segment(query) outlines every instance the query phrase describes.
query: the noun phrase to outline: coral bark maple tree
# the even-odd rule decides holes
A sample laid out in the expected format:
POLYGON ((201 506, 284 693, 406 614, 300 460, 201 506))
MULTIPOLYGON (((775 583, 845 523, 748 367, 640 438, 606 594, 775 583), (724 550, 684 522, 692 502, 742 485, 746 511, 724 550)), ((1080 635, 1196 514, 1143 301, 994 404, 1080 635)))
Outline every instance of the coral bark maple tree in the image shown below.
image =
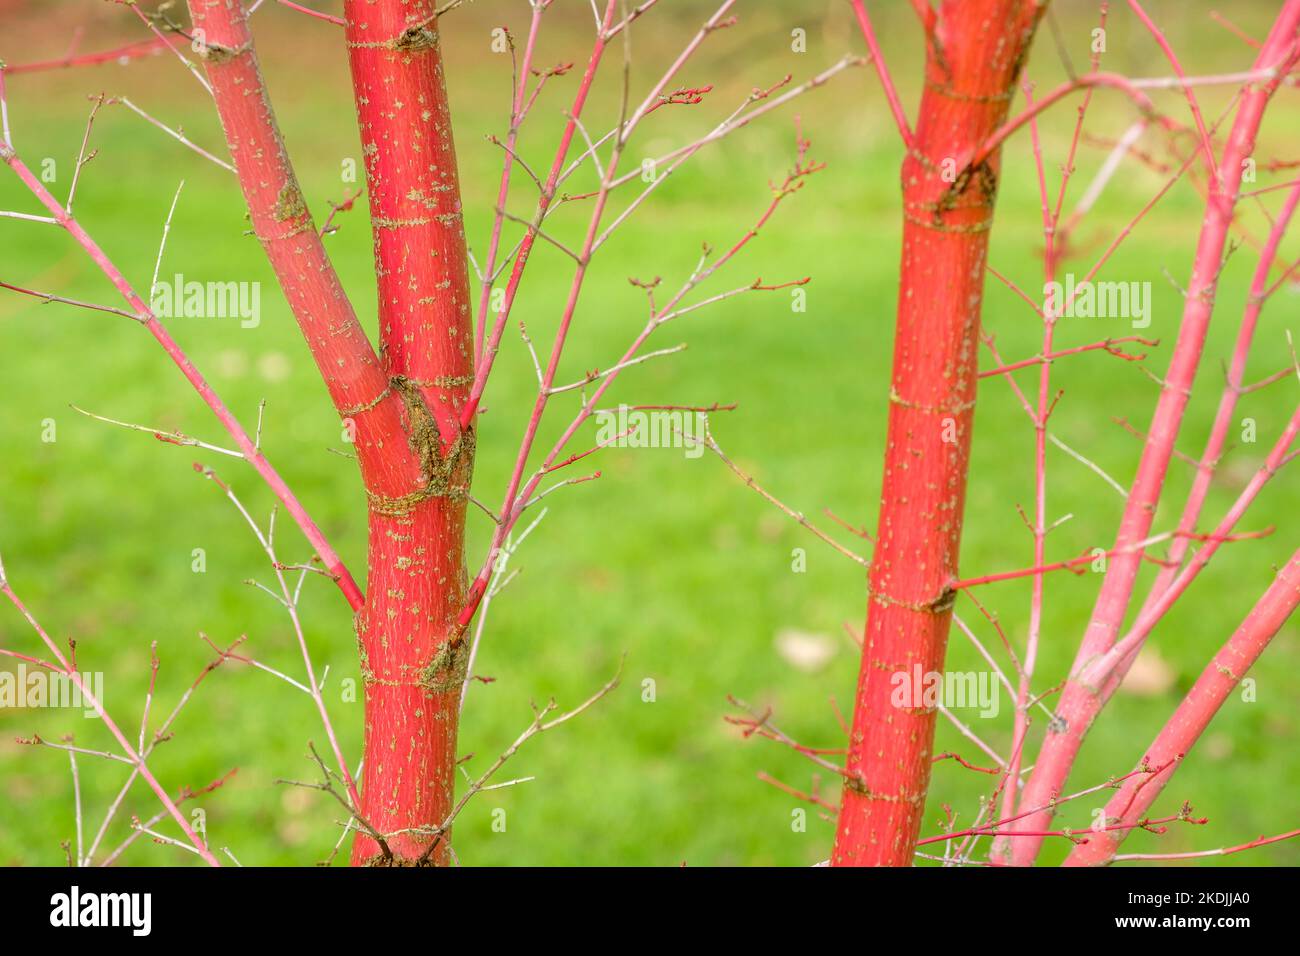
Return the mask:
MULTIPOLYGON (((1042 95, 1021 78, 1048 0, 912 0, 924 46, 923 87, 914 128, 893 85, 864 0, 847 0, 902 142, 902 244, 879 517, 869 562, 764 489, 719 449, 706 414, 735 406, 638 406, 706 416, 692 441, 715 454, 770 503, 869 572, 868 609, 851 726, 844 748, 805 748, 760 717, 735 720, 749 734, 785 743, 843 781, 839 805, 759 776, 837 816, 831 864, 903 866, 943 842, 945 865, 966 865, 987 836, 987 865, 1033 864, 1048 837, 1070 841, 1069 866, 1232 853, 1299 836, 1298 830, 1210 852, 1120 855, 1129 833, 1193 821, 1190 805, 1166 817, 1149 816, 1155 801, 1245 674, 1300 603, 1300 554, 1291 557, 1203 671, 1132 771, 1070 794, 1064 791, 1085 736, 1162 618, 1226 543, 1262 535, 1237 526, 1271 479, 1296 457, 1300 407, 1212 530, 1198 530, 1242 395, 1290 376, 1292 369, 1247 387, 1244 374, 1265 302, 1294 275, 1280 249, 1300 201, 1300 182, 1242 192, 1269 105, 1300 63, 1300 0, 1283 1, 1243 72, 1191 77, 1139 0, 1126 0, 1131 16, 1167 60, 1173 76, 1134 78, 1101 70, 1110 5, 1101 1, 1088 70, 1042 95), (1073 303, 1050 294, 1080 218, 1147 130, 1169 137, 1173 173, 1087 272, 1086 284, 1175 183, 1200 171, 1205 211, 1172 351, 1129 490, 1052 436, 1051 440, 1110 481, 1125 499, 1113 547, 1067 560, 1049 561, 1046 466, 1054 360, 1098 352, 1136 363, 1160 342, 1135 334, 1059 349, 1055 324, 1073 303), (963 578, 958 572, 978 381, 1004 378, 1032 422, 1034 438, 1031 568, 963 578), (937 707, 924 698, 898 702, 899 676, 942 674, 951 624, 973 640, 1016 702, 1007 756, 953 721, 997 766, 978 767, 954 753, 934 754, 937 707), (1173 530, 1158 530, 1169 467, 1196 380, 1234 230, 1260 251, 1213 425, 1173 530), (1005 145, 1020 132, 1031 144, 1043 214, 1043 300, 1025 293, 987 261, 1005 145), (1069 676, 1056 688, 1034 694, 1046 575, 1097 560, 1109 561, 1069 676), (953 608, 982 585, 1031 578, 1032 598, 1023 657, 992 612, 975 600, 1015 667, 1014 687, 953 608), (1139 114, 1068 219, 1061 215, 1091 97, 1102 88, 1139 114), (945 759, 997 781, 972 824, 921 836, 932 765, 945 759), (1043 320, 1042 352, 1005 364, 981 323, 988 277, 1000 279, 1043 320), (1083 99, 1053 204, 1038 117, 1076 93, 1083 99), (1290 187, 1262 242, 1247 233, 1239 215, 1243 199, 1290 187), (1052 828, 1061 806, 1112 789, 1090 832, 1052 828), (1237 89, 1222 117, 1207 119, 1196 91, 1205 85, 1237 89), (1152 89, 1182 96, 1192 120, 1181 124, 1155 105, 1152 89), (1160 567, 1139 611, 1129 615, 1144 560, 1160 567), (1025 752, 1036 708, 1048 715, 1037 760, 1025 752), (1012 374, 1032 367, 1037 378, 1036 407, 1012 374), (980 371, 980 344, 992 352, 994 367, 980 371)), ((721 299, 804 286, 808 277, 766 284, 760 279, 696 300, 692 294, 740 255, 820 166, 796 121, 796 161, 750 227, 716 257, 709 246, 675 294, 656 293, 661 280, 632 280, 648 297, 647 322, 612 363, 566 384, 560 374, 594 256, 657 187, 703 148, 866 60, 852 55, 793 87, 792 76, 753 91, 711 131, 637 167, 627 151, 634 132, 662 107, 699 106, 713 87, 674 87, 681 69, 712 35, 735 25, 739 0, 721 0, 640 100, 626 70, 617 123, 593 138, 588 103, 603 60, 658 3, 592 2, 596 36, 572 83, 553 158, 539 177, 518 153, 520 129, 547 85, 576 65, 535 66, 540 25, 555 0, 531 0, 527 38, 505 37, 515 74, 501 174, 483 268, 469 257, 438 19, 460 0, 343 0, 342 18, 280 0, 332 30, 350 71, 373 240, 378 342, 373 346, 328 256, 280 134, 248 21, 261 2, 187 0, 189 26, 121 0, 154 36, 118 49, 0 68, 1 158, 49 215, 3 213, 64 229, 125 300, 126 309, 95 305, 0 282, 11 292, 132 318, 152 335, 232 438, 234 450, 135 425, 167 442, 226 454, 249 463, 288 511, 353 612, 365 694, 364 767, 354 780, 328 715, 298 612, 297 596, 312 566, 282 564, 275 548, 274 513, 265 531, 212 468, 194 465, 239 511, 269 559, 303 656, 307 684, 285 678, 312 697, 329 741, 333 767, 311 748, 327 790, 348 809, 353 865, 416 866, 452 862, 451 821, 524 741, 581 713, 617 685, 618 676, 568 713, 546 704, 511 746, 457 798, 459 720, 484 619, 509 556, 539 519, 518 532, 522 517, 548 494, 601 476, 568 472, 625 435, 576 451, 569 447, 624 369, 682 349, 643 350, 660 325, 721 299), (21 158, 10 137, 6 75, 176 53, 214 99, 232 164, 172 136, 237 176, 252 226, 303 335, 359 464, 368 519, 365 592, 261 451, 261 422, 252 437, 223 403, 156 314, 72 212, 76 184, 61 203, 21 158), (471 498, 478 421, 493 365, 514 319, 537 379, 498 510, 471 498), (536 247, 554 246, 572 268, 548 351, 537 352, 525 321, 512 313, 536 247), (492 521, 482 563, 467 571, 467 505, 472 502, 492 521), (505 211, 521 170, 536 188, 530 219, 505 211), (579 240, 566 245, 550 228, 558 209, 578 209, 579 240), (570 418, 543 421, 559 396, 581 397, 570 418), (589 192, 561 192, 578 170, 588 175, 589 192), (515 246, 502 242, 507 218, 523 228, 515 246), (182 38, 203 66, 190 65, 182 38)), ((222 862, 178 806, 200 790, 173 796, 146 763, 190 692, 150 739, 148 706, 134 745, 94 696, 87 699, 120 748, 131 774, 81 863, 89 863, 132 782, 142 778, 164 809, 104 860, 110 863, 152 824, 169 816, 204 863, 222 862)), ((66 655, 16 593, 0 564, 0 592, 39 636, 51 661, 0 647, 0 653, 78 681, 75 644, 66 655)), ((234 642, 193 683, 227 660, 256 665, 234 642)), ((102 94, 94 103, 76 169, 80 175, 102 94)))
MULTIPOLYGON (((324 704, 299 615, 298 596, 309 565, 283 565, 274 546, 274 519, 263 529, 215 469, 196 464, 238 510, 269 558, 304 658, 308 684, 285 678, 312 696, 330 744, 333 767, 311 750, 323 780, 306 786, 329 792, 349 810, 353 865, 438 865, 452 860, 452 820, 522 743, 582 712, 614 688, 617 676, 577 708, 557 714, 554 703, 536 708, 534 723, 457 800, 458 722, 483 621, 506 559, 533 527, 516 530, 524 513, 554 491, 600 477, 566 472, 615 440, 575 452, 569 446, 623 370, 683 348, 643 349, 659 326, 716 301, 805 284, 806 278, 768 285, 757 279, 694 302, 686 299, 737 257, 820 164, 807 158, 808 142, 797 135, 797 161, 753 226, 716 258, 708 250, 674 295, 648 298, 650 315, 620 358, 568 384, 559 375, 592 257, 672 172, 702 149, 862 62, 851 54, 795 86, 791 76, 754 90, 714 128, 657 160, 665 174, 649 180, 618 167, 638 126, 665 105, 700 105, 712 88, 673 89, 674 78, 712 35, 735 25, 734 0, 721 0, 638 101, 627 84, 615 127, 593 141, 581 118, 606 51, 657 4, 653 0, 626 11, 618 0, 595 6, 596 30, 544 182, 516 153, 520 128, 550 81, 569 73, 572 63, 542 70, 533 64, 541 23, 554 0, 532 0, 527 37, 518 48, 504 35, 516 70, 505 156, 477 311, 473 312, 461 198, 439 34, 439 16, 460 5, 418 0, 346 0, 341 19, 294 3, 285 5, 330 25, 348 59, 369 202, 377 283, 378 344, 372 346, 321 242, 333 218, 317 229, 280 134, 248 21, 260 5, 232 0, 188 0, 189 24, 175 21, 167 4, 154 11, 126 4, 155 38, 121 48, 122 59, 158 50, 176 54, 215 102, 232 162, 227 164, 172 129, 173 138, 237 176, 252 226, 311 352, 359 465, 368 516, 367 576, 364 594, 320 530, 260 451, 260 436, 250 437, 174 340, 159 317, 64 205, 54 199, 11 147, 5 75, 111 62, 119 50, 0 68, 0 104, 6 104, 2 158, 126 299, 129 309, 98 306, 7 284, 15 292, 135 318, 152 332, 235 441, 235 450, 104 418, 165 440, 243 458, 259 472, 299 526, 353 610, 366 698, 364 769, 354 780, 324 704), (488 551, 473 578, 466 571, 465 536, 478 414, 526 267, 540 238, 573 258, 573 274, 550 352, 543 364, 522 321, 518 325, 537 372, 537 390, 497 513, 475 501, 493 523, 488 551), (574 253, 542 228, 567 179, 595 172, 596 189, 564 200, 586 200, 584 237, 574 253), (581 399, 552 444, 534 448, 556 395, 581 399), (506 206, 521 167, 539 190, 531 219, 509 216, 506 206), (501 241, 507 217, 524 226, 513 250, 501 241), (641 184, 625 207, 615 208, 613 196, 631 184, 641 184), (300 573, 294 588, 285 572, 300 573)), ((220 862, 147 769, 143 730, 141 747, 123 757, 147 781, 204 862, 220 862)), ((262 667, 235 644, 207 669, 231 660, 262 667)), ((2 579, 3 592, 43 637, 44 631, 2 579)))

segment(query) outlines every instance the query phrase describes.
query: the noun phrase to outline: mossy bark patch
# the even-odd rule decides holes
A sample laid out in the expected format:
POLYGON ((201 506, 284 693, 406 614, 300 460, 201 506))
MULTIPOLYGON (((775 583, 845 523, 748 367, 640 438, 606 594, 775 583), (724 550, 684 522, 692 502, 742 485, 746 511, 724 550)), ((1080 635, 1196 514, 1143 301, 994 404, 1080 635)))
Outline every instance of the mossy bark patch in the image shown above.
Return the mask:
POLYGON ((291 181, 285 183, 278 195, 272 214, 275 219, 282 222, 294 219, 307 214, 308 210, 301 191, 295 183, 291 181))
POLYGON ((422 687, 434 693, 446 693, 459 690, 464 683, 468 672, 469 654, 469 644, 464 641, 456 641, 448 640, 442 644, 437 653, 421 673, 419 682, 422 687))

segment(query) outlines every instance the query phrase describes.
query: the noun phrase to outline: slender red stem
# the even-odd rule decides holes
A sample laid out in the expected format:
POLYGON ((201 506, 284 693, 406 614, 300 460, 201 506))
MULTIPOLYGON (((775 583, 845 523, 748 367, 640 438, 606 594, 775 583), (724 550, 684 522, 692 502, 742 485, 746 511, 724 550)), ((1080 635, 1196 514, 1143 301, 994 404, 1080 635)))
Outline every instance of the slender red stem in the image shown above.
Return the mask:
MULTIPOLYGON (((1176 769, 1249 670, 1300 602, 1300 551, 1296 552, 1205 669, 1146 751, 1144 765, 1169 765, 1139 786, 1133 778, 1126 782, 1104 807, 1106 820, 1116 819, 1116 825, 1073 849, 1066 861, 1067 866, 1103 865, 1111 861, 1131 827, 1124 826, 1140 818, 1151 806, 1168 783, 1176 769)), ((1243 849, 1269 842, 1262 839, 1236 849, 1243 849)))
POLYGON ((95 53, 79 54, 69 54, 59 58, 20 64, 4 65, 3 70, 6 74, 13 75, 100 64, 141 58, 155 54, 168 45, 164 38, 155 37, 144 41, 138 41, 112 49, 95 53))
MULTIPOLYGON (((864 0, 852 0, 852 7, 886 96, 889 107, 905 147, 911 149, 914 144, 914 135, 910 127, 876 37, 864 0)), ((935 17, 932 9, 924 24, 928 37, 933 35, 935 24, 935 17)))
MULTIPOLYGON (((1267 297, 1268 279, 1280 245, 1300 201, 1300 181, 1293 186, 1276 218, 1258 262, 1241 322, 1225 384, 1209 437, 1197 466, 1197 471, 1178 525, 1179 531, 1191 531, 1197 524, 1219 461, 1224 452, 1228 434, 1233 425, 1237 402, 1242 393, 1246 366, 1261 312, 1267 297)), ((1168 555, 1169 564, 1158 573, 1142 609, 1143 614, 1156 602, 1173 581, 1191 543, 1189 538, 1175 538, 1168 555)))
POLYGON ((363 597, 349 571, 305 509, 262 453, 254 441, 120 271, 75 218, 66 211, 15 153, 8 146, 0 146, 0 155, 24 184, 80 246, 127 302, 135 316, 154 337, 235 442, 240 451, 284 505, 315 550, 354 610, 363 604, 363 597))
MULTIPOLYGON (((1240 106, 1219 165, 1220 177, 1210 179, 1210 193, 1178 336, 1169 368, 1166 373, 1136 477, 1129 494, 1115 544, 1126 551, 1110 562, 1091 619, 1060 701, 1057 720, 1049 730, 1022 799, 1030 804, 1047 804, 1051 795, 1062 790, 1083 738, 1104 702, 1098 688, 1080 683, 1079 674, 1114 644, 1130 601, 1143 555, 1130 546, 1148 536, 1207 334, 1220 269, 1243 169, 1243 160, 1251 154, 1266 106, 1295 55, 1295 35, 1300 22, 1300 0, 1286 0, 1255 66, 1272 70, 1272 79, 1251 84, 1241 96, 1240 106)), ((1013 863, 1025 866, 1034 860, 1042 842, 1031 838, 1014 842, 1013 863)), ((1021 821, 1025 829, 1044 830, 1050 810, 1021 821)))
MULTIPOLYGON (((469 398, 461 412, 460 420, 462 428, 468 428, 472 423, 488 381, 525 267, 536 241, 539 228, 554 198, 567 156, 608 41, 608 34, 617 0, 608 0, 601 27, 579 84, 549 172, 535 210, 532 224, 521 241, 504 293, 503 304, 498 312, 485 346, 479 350, 479 360, 469 398)), ((480 315, 480 326, 485 322, 486 313, 480 315)))
POLYGON ((14 592, 8 582, 0 576, 0 591, 29 623, 58 663, 57 671, 66 675, 117 742, 127 760, 155 794, 167 812, 178 825, 199 856, 210 866, 219 867, 220 863, 193 829, 170 795, 161 785, 143 758, 109 714, 76 667, 75 658, 70 662, 56 642, 49 635, 14 592))
POLYGON ((338 26, 343 26, 345 22, 343 18, 334 16, 320 11, 315 10, 290 0, 277 0, 282 5, 296 11, 338 26))

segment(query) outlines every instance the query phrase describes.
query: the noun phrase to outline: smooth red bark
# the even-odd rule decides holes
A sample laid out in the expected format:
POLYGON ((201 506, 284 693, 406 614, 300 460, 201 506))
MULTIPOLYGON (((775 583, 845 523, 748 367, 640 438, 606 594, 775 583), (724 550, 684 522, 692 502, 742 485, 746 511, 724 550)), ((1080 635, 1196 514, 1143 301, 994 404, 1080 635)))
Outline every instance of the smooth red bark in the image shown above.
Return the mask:
MULTIPOLYGON (((382 362, 392 388, 407 407, 410 446, 421 462, 420 480, 397 496, 371 494, 368 601, 357 621, 366 690, 366 760, 363 779, 363 812, 370 825, 385 833, 440 826, 452 808, 460 693, 468 648, 455 621, 465 600, 464 522, 474 445, 472 422, 462 431, 460 421, 474 376, 467 259, 457 169, 434 3, 424 0, 348 0, 343 11, 374 236, 382 362)), ((433 837, 406 832, 387 841, 398 863, 422 861, 433 837)), ((363 835, 354 846, 353 863, 379 861, 379 846, 363 835)), ((441 862, 447 841, 441 839, 429 862, 441 862)))
POLYGON ((448 816, 453 795, 458 706, 466 656, 455 621, 465 599, 464 538, 465 505, 473 456, 473 431, 458 424, 474 376, 466 256, 454 153, 433 3, 377 0, 347 4, 345 34, 353 79, 375 240, 380 346, 377 354, 364 334, 319 238, 291 167, 257 63, 243 9, 238 0, 190 0, 191 13, 228 142, 254 227, 341 416, 353 431, 368 502, 369 521, 367 594, 355 617, 366 693, 365 761, 360 801, 364 824, 388 836, 389 857, 369 835, 358 835, 353 863, 442 862, 445 850, 426 855, 436 829, 448 816))
POLYGON ((366 486, 394 493, 414 480, 418 471, 415 455, 404 453, 401 442, 391 440, 404 434, 404 411, 398 397, 390 394, 387 377, 355 314, 320 240, 288 157, 263 80, 242 5, 236 0, 190 0, 189 5, 196 36, 204 39, 201 51, 230 152, 248 208, 253 230, 262 245, 339 414, 355 424, 355 447, 366 486))
POLYGON ((911 148, 903 164, 904 234, 884 478, 870 584, 871 596, 833 865, 910 865, 921 822, 932 759, 935 711, 916 700, 903 709, 894 705, 894 675, 920 665, 924 673, 942 670, 953 601, 977 379, 977 354, 988 236, 992 219, 999 163, 996 151, 974 168, 960 166, 1004 122, 1042 7, 1028 0, 946 0, 938 11, 933 43, 927 45, 926 85, 911 148))

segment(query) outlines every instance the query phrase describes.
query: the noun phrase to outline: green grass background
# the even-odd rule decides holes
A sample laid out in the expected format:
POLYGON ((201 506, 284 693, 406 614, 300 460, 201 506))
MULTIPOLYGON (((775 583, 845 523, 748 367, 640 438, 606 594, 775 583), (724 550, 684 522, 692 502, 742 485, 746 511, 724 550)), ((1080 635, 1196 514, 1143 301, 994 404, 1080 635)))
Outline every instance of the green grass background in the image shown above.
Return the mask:
MULTIPOLYGON (((729 693, 771 710, 778 725, 811 746, 840 745, 831 697, 849 710, 859 658, 843 627, 861 628, 866 592, 861 571, 761 501, 713 458, 633 449, 601 453, 602 478, 552 496, 548 515, 514 561, 522 572, 493 605, 478 670, 496 682, 473 686, 461 736, 469 772, 483 769, 530 720, 529 701, 580 702, 626 658, 623 686, 585 716, 529 743, 502 774, 536 780, 475 798, 457 823, 455 847, 466 864, 808 865, 828 856, 833 828, 811 812, 804 833, 791 826, 798 801, 755 779, 762 770, 806 791, 813 766, 771 742, 744 739, 724 721, 729 693), (825 635, 835 651, 825 668, 804 672, 778 654, 774 637, 787 627, 825 635), (807 549, 807 572, 792 572, 792 549, 807 549), (506 809, 506 832, 492 830, 495 809, 506 809)), ((631 403, 740 403, 713 423, 721 446, 774 493, 854 543, 820 515, 823 507, 870 528, 878 496, 899 246, 898 143, 873 71, 856 69, 700 155, 662 187, 598 259, 583 296, 562 378, 609 365, 644 322, 644 299, 628 276, 680 284, 706 242, 725 249, 748 228, 793 160, 795 113, 825 168, 700 296, 747 283, 812 276, 805 313, 792 312, 786 292, 738 297, 661 329, 656 346, 689 342, 689 351, 627 371, 610 398, 631 403)), ((107 704, 125 727, 137 726, 153 640, 162 659, 154 715, 166 713, 211 655, 198 632, 224 643, 247 634, 249 653, 296 676, 302 668, 285 614, 244 579, 270 577, 260 550, 229 504, 189 467, 196 458, 217 467, 260 517, 273 500, 247 467, 77 416, 68 404, 221 442, 225 437, 149 336, 127 320, 6 295, 0 302, 0 549, 13 585, 55 636, 76 639, 81 667, 105 672, 107 704), (192 549, 206 549, 207 573, 191 572, 192 549), (55 421, 57 441, 41 441, 44 419, 55 421)), ((263 323, 249 330, 230 320, 175 319, 169 327, 246 425, 266 398, 265 450, 359 577, 364 569, 364 503, 354 466, 326 451, 341 444, 338 426, 305 348, 246 223, 234 180, 117 106, 100 115, 75 210, 141 291, 147 288, 162 222, 179 180, 185 179, 162 274, 263 283, 263 323)), ((326 857, 338 833, 339 808, 325 796, 276 784, 277 777, 311 778, 305 743, 322 737, 308 698, 262 673, 229 665, 211 675, 152 762, 167 786, 200 785, 238 766, 227 786, 200 801, 211 841, 249 864, 306 865, 326 857)), ((1132 837, 1126 851, 1183 851, 1234 843, 1297 826, 1299 654, 1291 623, 1257 666, 1258 702, 1231 699, 1154 810, 1166 814, 1188 799, 1212 824, 1132 837)), ((1080 788, 1126 771, 1294 546, 1296 477, 1284 471, 1263 494, 1245 527, 1279 526, 1272 538, 1227 547, 1151 640, 1172 679, 1153 694, 1120 693, 1091 733, 1072 780, 1080 788)), ((739 24, 712 37, 678 82, 715 88, 701 107, 663 109, 646 122, 627 162, 658 154, 712 126, 751 90, 793 72, 797 82, 861 46, 843 2, 741 2, 739 24), (807 53, 791 52, 792 29, 806 29, 807 53)), ((348 190, 339 170, 359 152, 342 51, 335 29, 267 3, 254 22, 280 124, 317 217, 348 190)), ((56 196, 67 191, 91 92, 125 96, 221 155, 220 129, 202 91, 173 59, 10 78, 10 124, 23 157, 57 162, 56 196)), ((483 255, 501 156, 483 137, 504 132, 510 85, 509 59, 490 51, 491 28, 527 29, 525 3, 482 0, 447 17, 443 28, 471 246, 483 255)), ((104 729, 77 712, 0 710, 0 863, 58 864, 76 826, 66 755, 17 745, 16 736, 74 734, 82 746, 109 746, 104 729)), ((1032 430, 1004 382, 982 383, 961 563, 967 575, 1027 566, 1032 542, 1014 507, 1032 505, 1032 430)), ((1127 485, 1141 447, 1112 417, 1145 427, 1157 389, 1138 367, 1096 353, 1057 363, 1053 378, 1064 390, 1052 430, 1127 485)), ((1182 299, 1163 271, 1185 283, 1202 206, 1185 180, 1137 228, 1100 278, 1153 283, 1153 373, 1164 370, 1182 299)), ((127 12, 95 1, 8 5, 0 52, 10 63, 60 55, 79 21, 89 50, 140 37, 127 12)), ((113 292, 71 241, 49 226, 0 220, 2 280, 108 303, 113 292)), ((1023 133, 1008 144, 990 263, 1030 290, 1041 283, 1041 219, 1030 142, 1023 133)), ((498 502, 535 384, 526 352, 508 333, 482 420, 475 494, 498 502)), ((363 706, 340 700, 340 681, 359 676, 349 612, 322 578, 305 587, 305 627, 348 755, 359 754, 363 706)), ((1051 448, 1049 518, 1075 515, 1048 539, 1056 560, 1111 542, 1122 499, 1088 470, 1051 448)), ((1203 446, 1255 258, 1248 246, 1228 260, 1197 390, 1178 446, 1193 455, 1203 446)), ((1055 574, 1049 580, 1037 690, 1064 678, 1101 577, 1055 574)), ((1215 522, 1260 462, 1294 405, 1294 381, 1243 398, 1239 416, 1257 420, 1257 443, 1234 442, 1204 514, 1215 522)), ((1247 69, 1253 51, 1211 22, 1199 2, 1151 4, 1192 73, 1247 69)), ((1079 253, 1066 267, 1080 275, 1164 179, 1130 161, 1077 235, 1079 253)), ((633 91, 644 91, 711 8, 693 0, 668 4, 632 30, 633 91)), ((569 284, 571 262, 539 247, 516 306, 539 343, 548 343, 569 284)), ((370 236, 360 207, 327 242, 364 322, 374 331, 370 236)), ((1033 312, 990 277, 984 316, 1008 361, 1036 354, 1042 333, 1033 312)), ((919 95, 920 39, 905 4, 877 3, 881 38, 909 111, 919 95)), ((537 63, 584 60, 592 27, 584 2, 561 0, 547 19, 537 63)), ((1113 11, 1105 66, 1137 76, 1169 72, 1150 39, 1125 10, 1113 11)), ((947 762, 936 767, 925 829, 935 831, 945 802, 968 823, 991 779, 947 762)), ((577 79, 553 80, 525 130, 521 148, 534 168, 545 169, 577 79)), ((1282 367, 1298 300, 1288 287, 1265 310, 1249 378, 1282 367)), ((85 758, 79 767, 90 833, 123 779, 122 767, 85 758)), ((1296 92, 1279 94, 1256 155, 1294 160, 1296 92)), ((1094 4, 1059 3, 1060 40, 1077 67, 1085 67, 1094 4)), ((1029 587, 1015 582, 982 590, 1019 646, 1025 639, 1029 587)), ((1041 129, 1053 196, 1073 125, 1075 98, 1048 117, 1041 129)), ((616 119, 620 49, 614 49, 587 118, 592 131, 616 119)), ((1117 96, 1094 98, 1089 131, 1116 138, 1134 116, 1117 96)), ((1063 321, 1061 348, 1131 331, 1122 322, 1063 321)), ((1028 68, 1042 92, 1065 75, 1045 29, 1028 68)), ((123 859, 131 864, 190 864, 187 853, 141 840, 123 859)), ((1175 460, 1157 529, 1171 527, 1192 471, 1175 460)), ((36 639, 11 608, 0 609, 1 644, 33 654, 36 639)), ((142 786, 131 794, 108 845, 157 807, 142 786)), ((1300 844, 1290 842, 1223 862, 1295 864, 1300 844)), ((1274 4, 1241 3, 1232 14, 1244 29, 1262 36, 1274 4)), ((0 208, 35 211, 34 202, 10 175, 0 176, 0 208)), ((1085 143, 1067 209, 1108 150, 1085 143)), ((996 748, 1008 749, 1011 706, 996 721, 971 721, 996 748)), ((576 245, 587 214, 575 203, 550 228, 576 245)), ((970 645, 954 631, 950 667, 986 669, 970 645)), ((980 757, 941 720, 936 748, 980 757)), ((298 532, 281 521, 285 560, 308 556, 298 532)), ((576 404, 558 399, 541 439, 554 436, 576 404)), ((1228 100, 1220 87, 1200 92, 1207 116, 1217 116, 1228 100)), ((1093 806, 1081 800, 1061 822, 1086 827, 1093 806)), ((959 608, 986 642, 993 632, 966 601, 959 608)), ((488 529, 473 518, 471 555, 481 559, 488 529)), ((1242 223, 1262 236, 1264 215, 1248 203, 1242 223)), ((1159 96, 1173 116, 1188 118, 1180 95, 1159 96)), ((520 176, 511 209, 532 208, 520 176)), ((1163 157, 1166 144, 1151 135, 1142 146, 1163 157)))

